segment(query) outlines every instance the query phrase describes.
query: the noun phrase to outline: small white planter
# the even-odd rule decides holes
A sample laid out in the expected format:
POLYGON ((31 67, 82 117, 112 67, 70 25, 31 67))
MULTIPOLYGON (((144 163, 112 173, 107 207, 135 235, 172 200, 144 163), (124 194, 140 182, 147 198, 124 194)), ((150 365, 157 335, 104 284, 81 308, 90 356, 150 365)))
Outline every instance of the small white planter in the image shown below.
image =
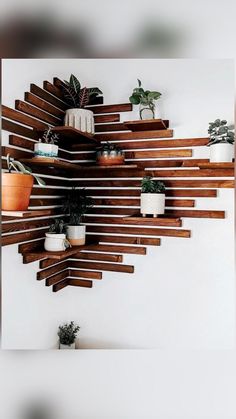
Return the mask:
POLYGON ((225 143, 218 143, 210 146, 210 162, 232 162, 232 161, 234 154, 234 146, 233 144, 225 143))
POLYGON ((164 214, 165 210, 165 194, 157 193, 141 193, 141 206, 140 211, 143 216, 150 214, 154 216, 155 218, 159 214, 164 214))
POLYGON ((74 109, 70 109, 66 110, 65 118, 64 122, 65 126, 69 126, 77 129, 83 132, 94 134, 94 119, 93 112, 89 110, 76 108, 72 108, 74 109))
POLYGON ((82 225, 75 226, 69 225, 67 227, 67 238, 71 245, 74 246, 78 246, 83 245, 85 244, 86 226, 82 225))
POLYGON ((54 144, 50 144, 39 142, 34 144, 34 151, 35 157, 57 157, 58 155, 58 146, 54 144))
POLYGON ((45 232, 46 239, 45 237, 44 247, 46 251, 62 251, 66 250, 66 235, 64 234, 46 233, 45 232))
POLYGON ((70 345, 66 345, 59 343, 59 349, 75 349, 75 342, 70 345))

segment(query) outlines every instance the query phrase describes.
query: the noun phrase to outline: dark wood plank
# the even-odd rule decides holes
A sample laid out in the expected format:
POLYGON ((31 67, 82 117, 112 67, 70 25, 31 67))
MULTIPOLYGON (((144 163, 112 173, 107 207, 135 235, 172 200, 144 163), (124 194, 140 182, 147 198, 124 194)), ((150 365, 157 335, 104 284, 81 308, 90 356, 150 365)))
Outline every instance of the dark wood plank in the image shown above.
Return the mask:
POLYGON ((134 267, 130 265, 116 264, 109 263, 93 262, 88 262, 74 261, 74 260, 70 262, 70 267, 73 268, 80 268, 97 270, 102 271, 112 271, 116 272, 133 273, 134 271, 134 267))
POLYGON ((156 238, 138 237, 126 236, 122 236, 114 235, 116 236, 110 235, 102 235, 96 234, 98 235, 92 235, 91 233, 90 237, 95 240, 95 239, 99 240, 99 246, 101 242, 102 243, 115 243, 133 245, 141 245, 150 246, 148 245, 155 246, 159 246, 161 242, 160 238, 156 238))
POLYGON ((2 237, 2 246, 10 245, 12 244, 24 242, 35 239, 43 237, 45 237, 45 232, 48 231, 48 227, 47 229, 42 229, 34 231, 26 232, 15 234, 7 235, 2 237))
POLYGON ((235 167, 235 163, 233 161, 232 163, 228 162, 222 163, 224 162, 218 163, 219 162, 212 163, 214 162, 203 163, 205 162, 199 162, 198 167, 201 169, 232 169, 232 171, 235 167))
MULTIPOLYGON (((107 123, 118 122, 120 121, 120 114, 118 113, 114 114, 102 115, 96 115, 94 116, 94 120, 95 124, 102 124, 101 127, 107 123)), ((95 129, 97 126, 99 125, 95 125, 95 129)))
MULTIPOLYGON (((217 191, 212 189, 166 189, 166 196, 169 197, 216 197, 217 195, 217 191)), ((88 193, 91 197, 100 196, 106 197, 125 196, 131 197, 131 196, 135 197, 139 197, 141 192, 141 189, 90 189, 89 188, 88 193)))
POLYGON ((169 126, 169 122, 168 120, 156 119, 151 119, 149 120, 140 120, 128 121, 124 121, 124 123, 127 127, 129 129, 132 131, 139 131, 158 130, 167 129, 169 126))
POLYGON ((68 261, 64 261, 62 262, 57 264, 47 269, 42 270, 37 273, 37 280, 42 280, 55 274, 65 270, 68 268, 68 261))
POLYGON ((66 270, 56 274, 46 279, 45 284, 47 286, 51 286, 55 284, 68 277, 69 271, 67 268, 66 270))
POLYGON ((88 247, 85 245, 83 246, 74 246, 65 250, 66 251, 49 252, 43 249, 39 250, 35 250, 29 251, 28 255, 36 256, 40 256, 41 259, 46 258, 55 259, 59 261, 72 256, 79 252, 80 250, 85 249, 88 247))
POLYGON ((136 149, 163 148, 168 148, 189 147, 193 147, 204 146, 209 142, 209 138, 188 138, 184 139, 161 140, 135 141, 125 142, 119 141, 119 146, 124 150, 136 149))
POLYGON ((61 120, 54 116, 49 114, 38 108, 20 100, 16 100, 15 103, 15 108, 18 110, 36 118, 39 119, 44 122, 53 125, 59 125, 61 124, 61 120))
POLYGON ((95 113, 93 114, 102 114, 118 112, 127 112, 132 111, 133 107, 131 103, 126 103, 122 104, 104 105, 92 106, 88 106, 85 108, 91 110, 95 113))
MULTIPOLYGON (((190 149, 158 149, 160 150, 148 151, 141 151, 125 152, 125 156, 126 162, 128 164, 134 163, 139 165, 139 161, 135 162, 129 162, 126 160, 132 160, 146 158, 152 158, 157 157, 155 158, 187 157, 191 157, 192 155, 192 150, 190 149)), ((73 160, 94 160, 95 162, 95 156, 96 156, 95 152, 85 152, 83 153, 79 153, 74 156, 73 160)))
MULTIPOLYGON (((86 216, 88 217, 84 217, 84 223, 93 224, 141 224, 141 222, 137 223, 137 217, 133 216, 125 217, 100 217, 86 216)), ((181 227, 182 223, 180 219, 178 218, 171 218, 163 217, 151 218, 139 217, 139 221, 142 221, 143 224, 149 225, 168 226, 181 227)))
MULTIPOLYGON (((97 260, 101 261, 114 262, 122 262, 123 260, 123 255, 103 254, 95 252, 90 252, 92 253, 86 252, 81 252, 78 254, 78 258, 82 260, 91 260, 95 261, 97 260)), ((96 249, 99 250, 99 247, 96 249)), ((90 248, 90 250, 94 250, 92 249, 90 248)))
MULTIPOLYGON (((58 98, 63 102, 66 103, 66 99, 65 101, 64 96, 62 90, 53 84, 47 81, 45 81, 44 80, 43 85, 44 90, 45 90, 58 98)), ((68 105, 67 106, 68 108, 68 105)))
MULTIPOLYGON (((71 269, 74 265, 73 266, 73 261, 69 261, 69 265, 70 267, 69 272, 69 276, 73 277, 86 278, 92 279, 95 280, 101 280, 102 278, 102 272, 98 272, 87 270, 75 269, 71 269)), ((90 263, 85 263, 88 265, 91 263, 89 262, 90 263)), ((92 265, 91 268, 92 269, 93 269, 92 265)), ((76 261, 75 263, 77 263, 76 261)))
POLYGON ((62 110, 52 105, 52 104, 29 92, 25 92, 25 98, 24 96, 25 101, 47 112, 52 115, 53 115, 61 120, 64 118, 65 112, 62 110))
POLYGON ((225 177, 234 177, 234 170, 232 169, 195 169, 191 170, 185 169, 181 170, 175 169, 177 170, 155 170, 151 171, 151 172, 153 176, 165 178, 166 177, 199 177, 197 178, 204 177, 218 177, 216 178, 225 177))
POLYGON ((58 108, 62 110, 66 110, 68 107, 66 104, 59 99, 53 95, 52 95, 47 91, 39 87, 34 84, 31 84, 30 87, 30 92, 44 100, 58 108))
MULTIPOLYGON (((175 180, 165 179, 165 186, 168 188, 201 188, 234 188, 234 180, 211 180, 205 179, 197 180, 199 179, 189 180, 190 179, 184 180, 175 180)), ((86 180, 80 180, 72 181, 71 184, 76 186, 85 187, 141 187, 141 180, 126 179, 100 180, 92 180, 88 179, 86 180)))
POLYGON ((221 219, 225 218, 225 211, 211 210, 168 210, 167 213, 168 215, 173 216, 185 217, 196 218, 214 218, 221 219))
POLYGON ((22 162, 31 167, 45 167, 52 170, 56 169, 64 171, 75 171, 79 170, 79 165, 74 164, 54 158, 43 158, 33 157, 31 158, 25 158, 21 159, 22 162))
POLYGON ((38 121, 38 120, 20 112, 10 108, 4 105, 2 105, 2 116, 14 121, 19 122, 27 126, 30 126, 31 128, 40 129, 44 130, 48 125, 42 122, 38 121))
MULTIPOLYGON (((120 199, 98 198, 93 198, 95 206, 102 205, 104 205, 109 206, 107 205, 124 206, 139 206, 140 204, 140 199, 128 199, 124 198, 120 199)), ((182 200, 174 199, 168 199, 168 197, 165 201, 165 205, 168 206, 188 207, 192 207, 196 204, 194 200, 180 199, 182 200)))
POLYGON ((146 253, 146 249, 145 247, 118 245, 110 245, 112 244, 106 245, 99 244, 97 245, 91 246, 90 249, 91 250, 102 252, 115 252, 129 254, 134 254, 145 255, 146 253))
POLYGON ((22 126, 11 121, 7 120, 4 118, 2 118, 2 130, 8 131, 15 134, 24 136, 25 137, 32 139, 37 139, 37 135, 35 131, 26 127, 22 126))
POLYGON ((74 286, 79 287, 92 288, 93 284, 93 282, 88 280, 84 280, 71 278, 68 278, 67 281, 68 286, 74 286))
POLYGON ((100 141, 111 141, 130 140, 141 139, 162 138, 169 138, 173 137, 173 130, 169 129, 165 129, 167 130, 144 131, 130 132, 113 133, 115 134, 110 133, 108 134, 95 134, 95 137, 100 141))
POLYGON ((190 236, 190 232, 189 230, 185 230, 168 228, 146 228, 128 227, 118 226, 120 227, 112 226, 87 226, 87 231, 93 233, 97 232, 99 233, 127 234, 136 235, 159 236, 178 237, 189 238, 190 236))
POLYGON ((111 132, 111 133, 115 131, 117 132, 124 131, 128 132, 128 130, 126 126, 122 123, 109 123, 111 124, 106 124, 96 125, 95 123, 95 133, 102 133, 111 132))
POLYGON ((54 285, 53 286, 52 290, 54 291, 52 292, 57 292, 64 288, 66 288, 68 285, 68 280, 67 278, 54 285))

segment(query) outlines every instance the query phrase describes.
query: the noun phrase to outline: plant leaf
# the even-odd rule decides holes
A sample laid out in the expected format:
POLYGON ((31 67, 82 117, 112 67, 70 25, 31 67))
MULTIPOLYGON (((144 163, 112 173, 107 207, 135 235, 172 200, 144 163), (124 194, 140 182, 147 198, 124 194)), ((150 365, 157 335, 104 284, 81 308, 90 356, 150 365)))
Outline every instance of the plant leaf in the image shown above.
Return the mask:
POLYGON ((88 88, 88 90, 89 96, 96 95, 96 96, 100 94, 104 94, 103 93, 98 87, 90 87, 92 88, 88 88))
POLYGON ((69 86, 63 86, 63 94, 66 102, 70 105, 77 107, 78 102, 77 101, 77 94, 75 90, 69 86))
POLYGON ((138 105, 140 102, 140 96, 138 95, 133 94, 133 95, 129 97, 130 102, 135 105, 138 105))
POLYGON ((81 85, 78 79, 72 74, 71 74, 70 78, 70 82, 69 82, 72 89, 74 89, 74 90, 78 95, 79 91, 80 93, 81 85))
POLYGON ((140 79, 136 79, 138 80, 138 84, 140 88, 142 84, 140 79))
POLYGON ((79 97, 79 103, 81 108, 85 107, 89 102, 89 93, 87 88, 85 86, 84 88, 80 90, 79 97))

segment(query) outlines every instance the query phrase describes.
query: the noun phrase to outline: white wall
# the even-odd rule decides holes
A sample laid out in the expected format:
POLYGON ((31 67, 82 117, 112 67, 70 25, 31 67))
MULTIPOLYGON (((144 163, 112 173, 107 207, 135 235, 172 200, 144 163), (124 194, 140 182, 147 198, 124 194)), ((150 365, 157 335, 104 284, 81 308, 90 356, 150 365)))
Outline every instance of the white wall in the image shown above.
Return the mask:
MULTIPOLYGON (((233 191, 220 189, 217 199, 197 199, 196 209, 226 209, 226 220, 184 219, 183 228, 192 229, 192 239, 162 238, 162 246, 148 249, 148 256, 124 256, 124 262, 135 265, 135 274, 104 273, 102 281, 95 282, 92 290, 69 287, 56 294, 35 279, 38 263, 23 265, 16 246, 3 247, 3 325, 2 346, 7 349, 47 349, 55 346, 56 332, 59 323, 73 319, 81 325, 80 344, 81 348, 122 348, 195 349, 230 349, 234 347, 235 332, 234 299, 234 280, 233 257, 234 252, 233 233, 233 191)), ((163 94, 158 107, 160 117, 170 119, 176 138, 206 136, 209 121, 219 116, 233 122, 233 66, 231 60, 38 60, 3 60, 3 104, 14 107, 14 99, 22 99, 31 82, 41 85, 44 79, 51 81, 53 77, 67 78, 72 72, 88 85, 97 85, 104 91, 105 103, 126 102, 138 76, 148 88, 160 90, 163 94)), ((205 156, 209 149, 200 147, 194 150, 194 157, 205 156)), ((135 109, 132 118, 138 116, 135 109)), ((121 116, 127 120, 128 113, 121 116)), ((4 134, 5 142, 8 135, 4 134)))

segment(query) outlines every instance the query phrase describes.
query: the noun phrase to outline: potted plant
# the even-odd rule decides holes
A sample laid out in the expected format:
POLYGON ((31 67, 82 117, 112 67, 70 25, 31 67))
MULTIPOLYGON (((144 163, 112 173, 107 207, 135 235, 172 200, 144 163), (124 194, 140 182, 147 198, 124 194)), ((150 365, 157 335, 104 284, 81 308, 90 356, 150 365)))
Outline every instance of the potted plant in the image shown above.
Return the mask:
POLYGON ((75 342, 78 332, 80 328, 77 324, 76 326, 72 320, 70 323, 66 323, 60 326, 59 327, 58 331, 59 341, 59 349, 75 349, 75 342))
POLYGON ((155 119, 155 101, 160 98, 161 94, 160 92, 155 91, 145 90, 142 88, 142 84, 140 80, 138 78, 138 87, 133 89, 132 95, 129 98, 130 102, 135 105, 140 105, 139 112, 140 118, 141 120, 150 119, 155 119))
POLYGON ((120 165, 124 164, 124 153, 122 149, 115 144, 114 144, 107 142, 97 149, 96 160, 98 165, 103 166, 112 165, 110 166, 116 165, 120 165))
POLYGON ((69 222, 67 226, 66 225, 67 238, 71 246, 79 246, 85 244, 86 230, 86 226, 81 224, 81 217, 85 214, 87 210, 93 206, 93 202, 91 198, 86 195, 85 189, 80 189, 72 188, 68 193, 65 200, 64 205, 64 212, 65 214, 69 213, 69 222))
POLYGON ((20 162, 11 158, 9 154, 7 156, 7 162, 8 172, 2 174, 2 210, 9 211, 26 211, 29 205, 30 197, 33 185, 34 177, 40 186, 45 186, 45 182, 39 177, 33 174, 32 173, 31 169, 20 162))
POLYGON ((165 210, 165 186, 163 182, 158 180, 154 180, 149 176, 145 176, 142 181, 141 186, 141 207, 140 212, 144 218, 148 213, 156 217, 160 214, 164 214, 165 210))
POLYGON ((58 156, 58 145, 56 145, 57 142, 59 137, 58 134, 54 133, 53 132, 51 127, 48 127, 48 129, 44 131, 42 138, 39 138, 38 142, 34 144, 34 151, 35 157, 46 157, 53 158, 58 156))
POLYGON ((66 110, 65 118, 64 122, 66 126, 70 126, 75 128, 81 131, 86 132, 93 134, 94 132, 94 121, 93 112, 84 108, 92 102, 98 95, 102 94, 102 91, 97 87, 88 88, 86 87, 81 88, 81 85, 78 79, 72 74, 71 75, 69 81, 64 81, 64 85, 62 85, 62 90, 65 101, 69 104, 70 108, 66 110))
POLYGON ((46 238, 45 239, 44 246, 45 250, 50 252, 50 251, 54 252, 59 251, 65 251, 69 246, 70 248, 70 244, 66 238, 66 225, 63 219, 55 219, 53 223, 50 225, 49 232, 45 233, 46 238))
POLYGON ((234 153, 234 132, 232 128, 227 125, 227 121, 225 120, 216 119, 214 122, 210 122, 208 132, 210 134, 210 138, 209 142, 206 146, 210 146, 210 162, 232 162, 233 157, 234 153))

